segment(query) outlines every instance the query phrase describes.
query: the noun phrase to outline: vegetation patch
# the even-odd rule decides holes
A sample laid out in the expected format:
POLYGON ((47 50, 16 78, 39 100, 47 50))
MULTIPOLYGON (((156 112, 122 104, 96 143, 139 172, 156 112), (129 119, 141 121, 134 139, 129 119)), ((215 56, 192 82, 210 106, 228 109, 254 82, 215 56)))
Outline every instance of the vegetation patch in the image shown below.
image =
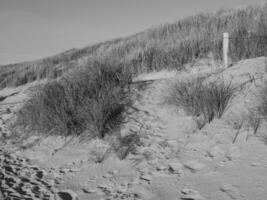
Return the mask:
POLYGON ((81 135, 86 132, 91 137, 98 137, 103 138, 105 134, 110 133, 118 128, 124 120, 124 112, 131 103, 130 96, 130 87, 127 87, 131 80, 131 74, 122 66, 115 63, 112 65, 104 61, 95 61, 87 64, 86 68, 78 69, 58 80, 55 80, 41 87, 34 92, 31 99, 26 103, 18 113, 17 121, 17 125, 25 131, 35 131, 47 135, 55 134, 64 136, 75 135, 81 135))
POLYGON ((195 116, 200 116, 204 118, 204 124, 212 121, 215 117, 220 118, 228 107, 229 103, 233 97, 235 92, 235 87, 232 86, 231 82, 227 83, 221 79, 216 80, 211 82, 202 77, 197 77, 182 81, 178 81, 172 86, 169 98, 170 103, 175 105, 180 108, 184 109, 187 114, 195 116))
POLYGON ((260 100, 261 98, 259 109, 258 107, 259 112, 263 117, 264 118, 267 120, 267 82, 265 82, 265 86, 264 87, 261 91, 260 100))
POLYGON ((115 39, 80 49, 73 49, 51 57, 32 62, 27 62, 9 65, 0 66, 0 88, 22 85, 36 80, 48 78, 54 79, 67 73, 69 70, 83 65, 84 60, 92 60, 106 58, 112 58, 116 59, 130 70, 134 74, 144 72, 169 68, 181 70, 184 64, 193 62, 197 59, 205 57, 211 52, 216 60, 222 60, 222 36, 224 32, 229 32, 230 37, 229 52, 230 58, 234 61, 262 56, 266 54, 267 33, 267 4, 260 6, 252 6, 242 9, 236 9, 222 10, 212 13, 203 13, 182 19, 174 23, 160 26, 125 38, 115 39))

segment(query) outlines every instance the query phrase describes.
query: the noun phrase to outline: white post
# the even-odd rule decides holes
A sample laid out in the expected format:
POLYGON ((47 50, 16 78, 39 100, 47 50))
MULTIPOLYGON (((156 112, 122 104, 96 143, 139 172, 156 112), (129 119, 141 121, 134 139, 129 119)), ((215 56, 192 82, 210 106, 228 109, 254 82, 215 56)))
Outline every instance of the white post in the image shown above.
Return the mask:
POLYGON ((225 32, 227 33, 223 33, 223 53, 224 67, 227 68, 228 66, 228 57, 229 41, 229 33, 225 32))

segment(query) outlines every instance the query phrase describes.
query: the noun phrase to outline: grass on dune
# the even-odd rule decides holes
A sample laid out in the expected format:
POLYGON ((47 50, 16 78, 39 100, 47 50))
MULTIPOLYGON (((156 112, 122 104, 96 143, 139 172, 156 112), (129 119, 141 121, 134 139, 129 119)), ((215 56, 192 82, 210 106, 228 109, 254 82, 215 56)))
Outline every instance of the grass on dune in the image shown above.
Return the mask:
POLYGON ((178 107, 183 109, 187 114, 198 117, 200 116, 204 118, 204 122, 201 126, 206 125, 204 124, 211 122, 215 118, 220 118, 224 113, 228 107, 230 102, 232 99, 236 90, 231 83, 232 82, 227 83, 221 79, 214 81, 208 81, 204 79, 206 78, 200 77, 193 78, 181 81, 178 81, 172 86, 169 98, 170 103, 178 107))
POLYGON ((82 66, 90 60, 115 59, 130 70, 132 74, 154 70, 159 70, 169 68, 181 70, 183 65, 205 56, 212 52, 215 58, 220 60, 222 56, 222 36, 223 32, 229 32, 230 36, 230 56, 232 60, 237 61, 242 59, 262 56, 266 53, 267 33, 267 4, 239 9, 222 10, 212 13, 203 13, 183 19, 171 24, 167 24, 154 28, 145 31, 129 37, 116 39, 80 49, 73 49, 58 55, 33 62, 28 62, 11 65, 0 66, 0 88, 22 85, 39 79, 60 77, 69 71, 69 70, 78 66, 82 66))
POLYGON ((66 136, 73 135, 81 135, 86 132, 90 134, 89 137, 98 137, 103 138, 105 134, 110 133, 121 125, 124 119, 124 112, 131 103, 129 95, 129 89, 128 84, 131 80, 131 74, 127 72, 123 66, 115 64, 111 66, 104 62, 96 61, 88 64, 85 68, 75 71, 68 75, 63 77, 59 80, 55 80, 45 85, 34 92, 32 97, 22 108, 18 113, 17 125, 24 130, 32 132, 36 131, 44 135, 53 134, 66 136))
POLYGON ((261 115, 262 116, 267 120, 267 82, 265 82, 265 86, 264 87, 261 91, 260 100, 260 104, 258 108, 259 112, 261 115))

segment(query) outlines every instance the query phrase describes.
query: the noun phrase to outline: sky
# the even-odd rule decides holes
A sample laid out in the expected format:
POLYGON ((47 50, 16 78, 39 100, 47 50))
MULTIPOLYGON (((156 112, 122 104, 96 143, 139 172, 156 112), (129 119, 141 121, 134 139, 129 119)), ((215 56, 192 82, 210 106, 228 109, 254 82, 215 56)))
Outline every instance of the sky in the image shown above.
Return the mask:
POLYGON ((173 22, 185 17, 196 14, 200 12, 213 11, 222 8, 232 8, 255 4, 264 0, 0 0, 0 64, 7 64, 37 59, 56 54, 69 49, 83 47, 100 42, 137 33, 151 27, 169 22, 173 22))

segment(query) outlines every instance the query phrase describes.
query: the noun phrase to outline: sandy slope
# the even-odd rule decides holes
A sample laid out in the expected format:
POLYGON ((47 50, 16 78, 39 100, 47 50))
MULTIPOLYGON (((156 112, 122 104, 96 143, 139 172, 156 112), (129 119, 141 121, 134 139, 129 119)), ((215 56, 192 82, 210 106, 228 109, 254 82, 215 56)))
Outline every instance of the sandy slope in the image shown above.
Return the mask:
MULTIPOLYGON (((80 143, 74 139, 65 147, 66 139, 51 137, 43 139, 34 145, 24 150, 3 145, 7 151, 18 158, 24 157, 29 158, 31 163, 35 163, 46 172, 45 181, 54 180, 53 188, 55 193, 67 189, 77 194, 80 200, 95 199, 124 199, 167 200, 188 199, 199 200, 203 199, 218 200, 236 199, 241 200, 260 200, 267 199, 267 147, 261 136, 265 134, 267 127, 264 121, 255 136, 248 125, 248 111, 256 106, 258 102, 258 93, 266 77, 266 67, 264 57, 240 62, 230 68, 223 70, 201 66, 183 73, 169 72, 161 72, 142 75, 135 80, 157 80, 135 85, 136 99, 127 124, 122 128, 121 132, 124 136, 135 132, 140 136, 142 144, 135 153, 130 155, 124 160, 120 160, 112 154, 100 164, 96 163, 109 147, 109 143, 98 140, 80 143), (237 85, 244 85, 231 103, 230 107, 221 119, 216 119, 199 131, 194 117, 188 116, 180 109, 166 103, 166 98, 170 87, 175 80, 200 74, 211 74, 208 79, 212 80, 221 77, 237 85), (239 122, 243 124, 235 143, 233 143, 239 122)), ((13 110, 18 109, 13 105, 0 106, 1 112, 1 126, 4 127, 10 117, 14 115, 13 110), (7 106, 12 111, 7 112, 7 106)), ((23 91, 16 95, 5 99, 2 103, 7 103, 23 96, 23 91)), ((23 163, 27 166, 31 164, 23 163)), ((4 94, 0 92, 0 96, 4 94)))

